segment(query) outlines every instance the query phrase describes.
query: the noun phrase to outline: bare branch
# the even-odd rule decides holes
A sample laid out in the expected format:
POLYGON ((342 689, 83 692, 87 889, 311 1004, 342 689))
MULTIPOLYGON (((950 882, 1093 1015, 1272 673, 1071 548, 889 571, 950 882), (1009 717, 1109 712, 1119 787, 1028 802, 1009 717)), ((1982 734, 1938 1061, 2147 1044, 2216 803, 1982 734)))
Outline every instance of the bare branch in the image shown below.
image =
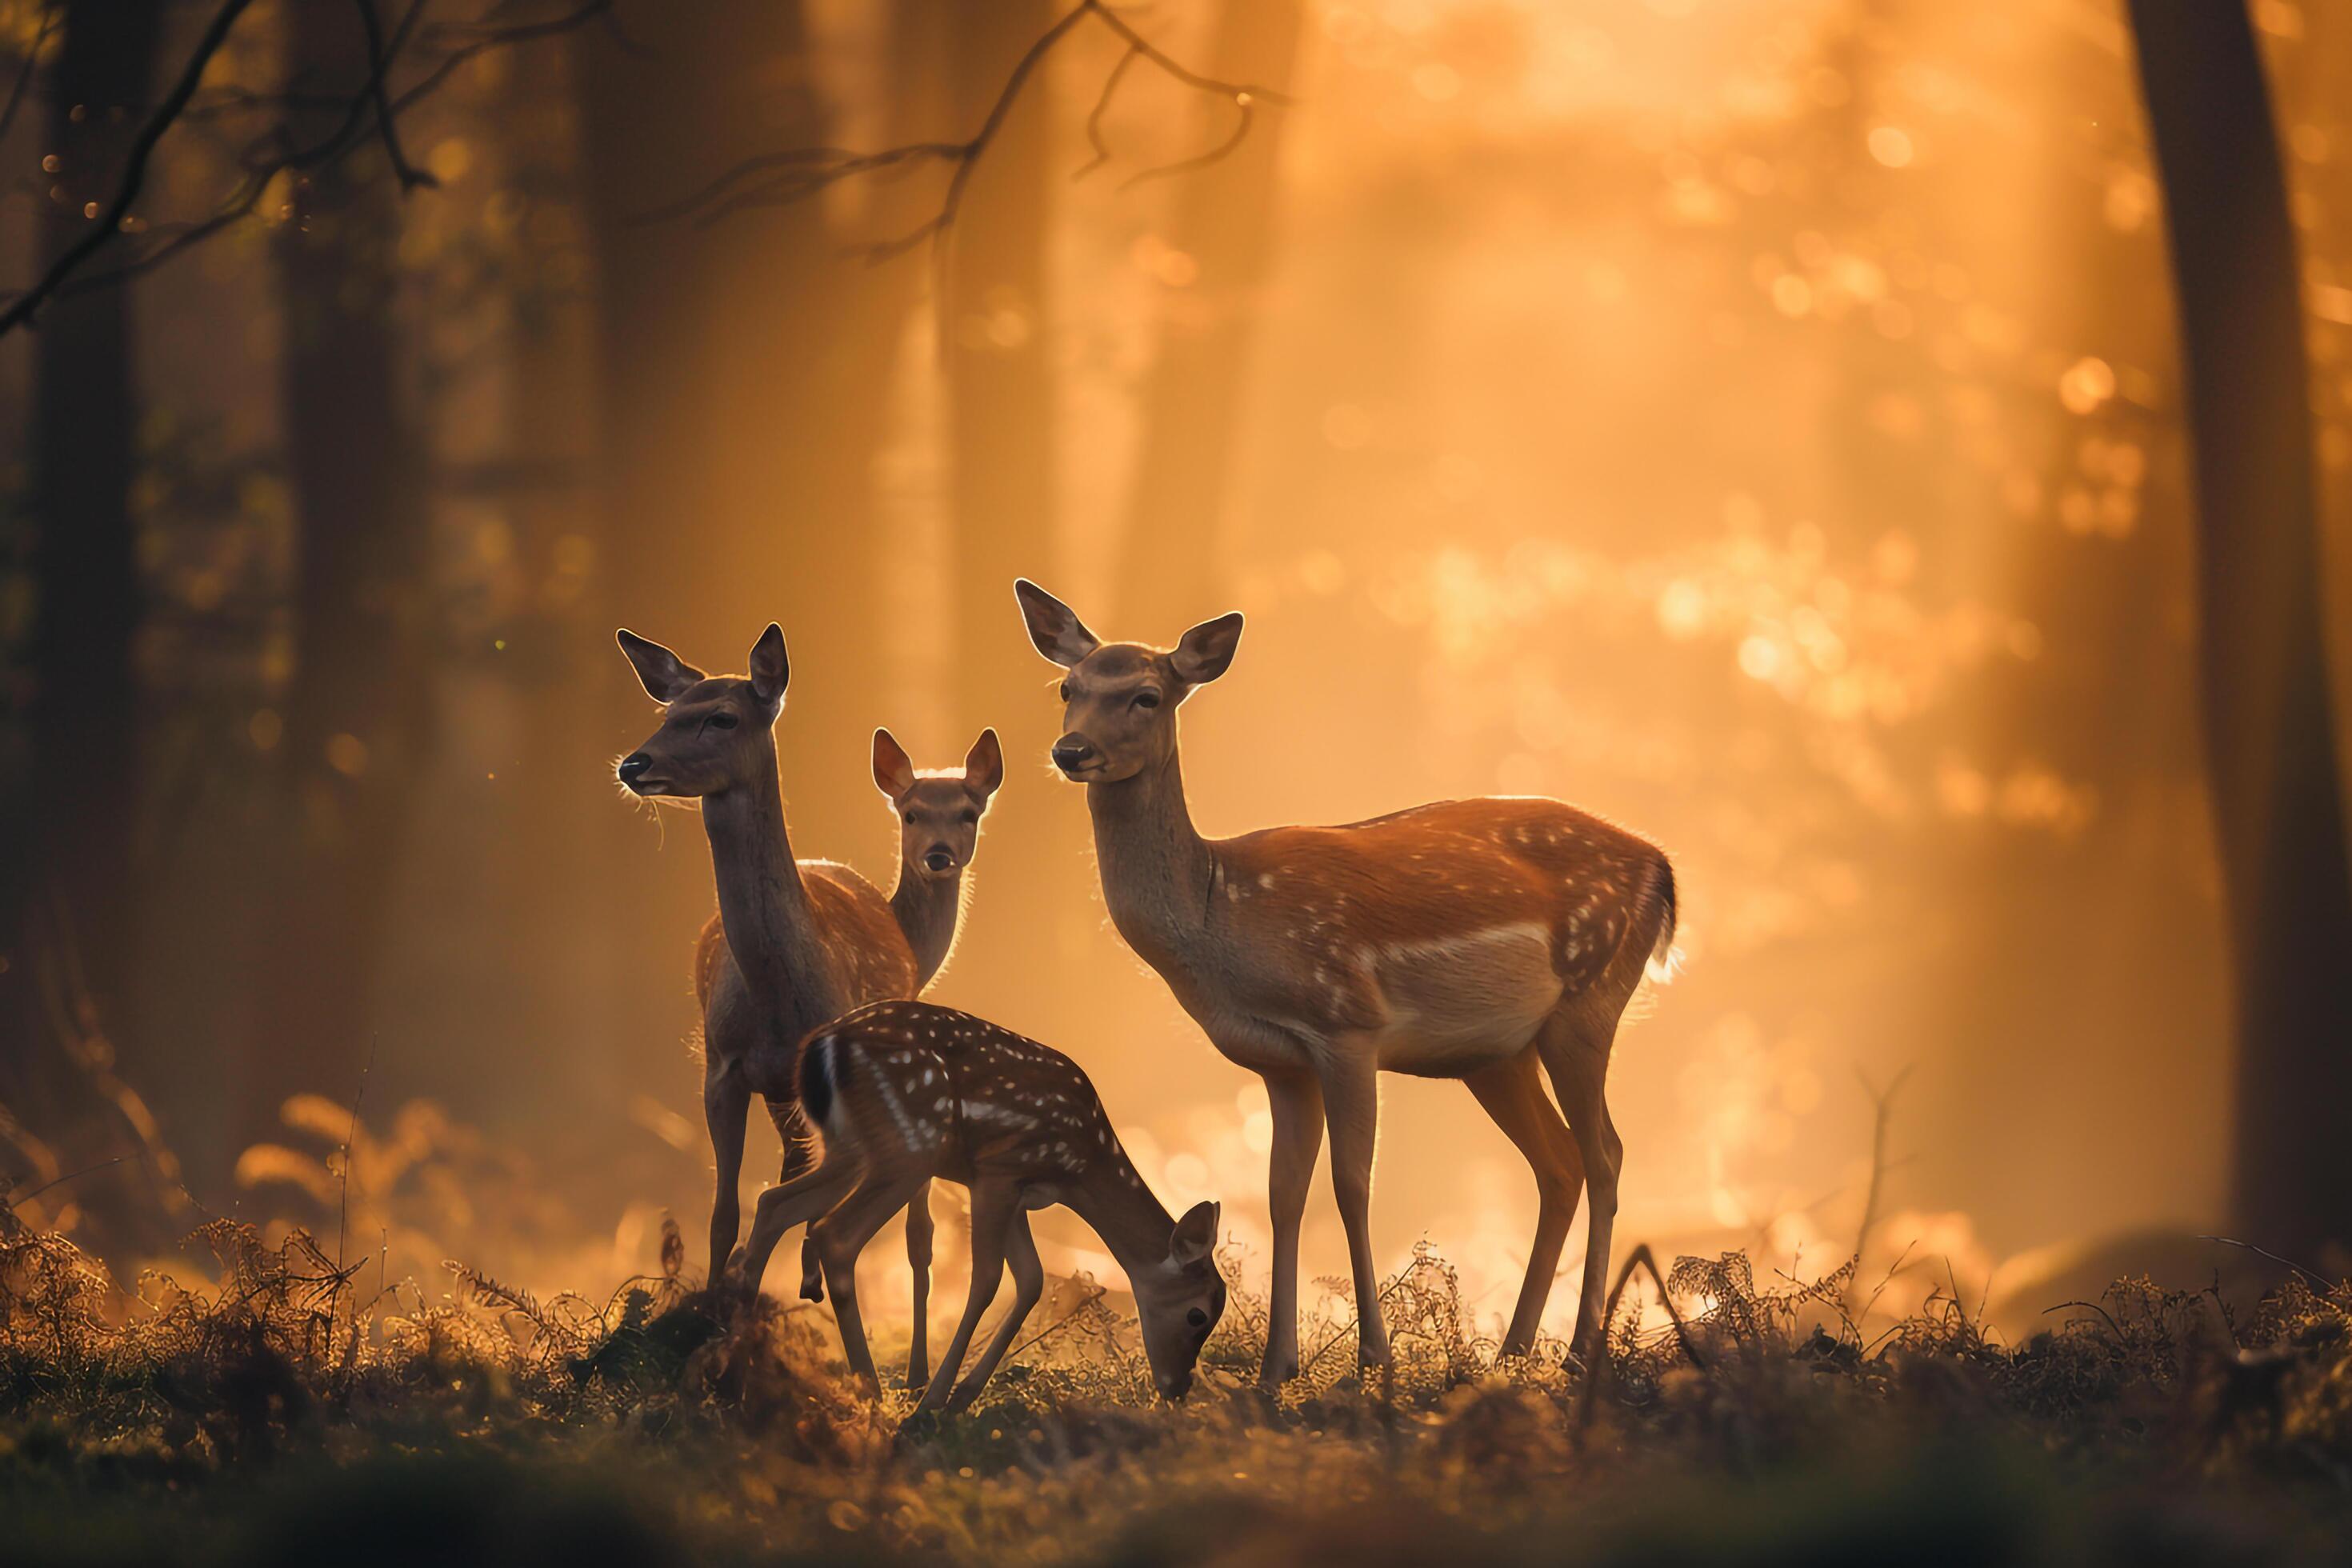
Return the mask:
POLYGON ((1114 154, 1101 134, 1101 122, 1126 72, 1141 52, 1130 45, 1106 78, 1096 103, 1085 123, 1085 131, 1095 155, 1072 174, 1073 181, 1083 179, 1095 169, 1109 162, 1114 154))
POLYGON ((147 164, 154 148, 187 104, 206 67, 252 0, 223 0, 170 92, 141 129, 130 151, 122 178, 112 199, 77 242, 60 254, 36 285, 0 310, 0 336, 25 323, 69 277, 117 235, 143 184, 147 164))
MULTIPOLYGON (((377 125, 389 162, 404 193, 421 186, 438 188, 439 181, 429 173, 414 168, 406 157, 397 133, 396 121, 385 85, 392 52, 387 50, 375 0, 354 0, 366 33, 371 66, 370 91, 375 111, 377 125)), ((403 28, 404 36, 421 14, 425 0, 415 0, 403 28)))

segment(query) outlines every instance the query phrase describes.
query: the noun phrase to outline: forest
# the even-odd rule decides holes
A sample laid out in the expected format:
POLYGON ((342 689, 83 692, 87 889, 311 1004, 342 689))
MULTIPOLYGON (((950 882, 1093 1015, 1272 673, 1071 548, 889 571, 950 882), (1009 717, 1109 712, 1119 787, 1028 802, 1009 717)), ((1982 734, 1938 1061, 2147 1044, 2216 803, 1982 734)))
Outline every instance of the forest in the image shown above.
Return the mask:
POLYGON ((2310 0, 0 0, 0 1561, 861 1561, 2321 1562, 2352 1552, 2352 890, 2340 689, 2352 629, 2352 8, 2310 0))

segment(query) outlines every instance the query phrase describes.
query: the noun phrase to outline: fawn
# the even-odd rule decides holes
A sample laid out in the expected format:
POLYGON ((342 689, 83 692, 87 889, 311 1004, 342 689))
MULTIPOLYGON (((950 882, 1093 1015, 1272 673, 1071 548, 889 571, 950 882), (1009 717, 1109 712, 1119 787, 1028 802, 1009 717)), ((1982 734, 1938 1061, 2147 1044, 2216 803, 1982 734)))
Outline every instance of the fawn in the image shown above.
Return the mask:
MULTIPOLYGON (((910 997, 919 986, 919 963, 888 900, 853 869, 831 861, 794 859, 786 831, 773 733, 789 680, 789 659, 781 628, 772 623, 751 649, 749 676, 708 677, 660 646, 623 629, 617 640, 649 695, 663 706, 662 723, 642 746, 616 765, 620 782, 639 797, 697 799, 712 853, 719 908, 698 940, 695 981, 704 1012, 704 1109, 717 1166, 709 1234, 709 1279, 718 1286, 733 1255, 740 1226, 738 1189, 750 1097, 761 1095, 784 1144, 781 1179, 788 1182, 809 1168, 810 1155, 794 1077, 797 1042, 810 1030, 856 1005, 886 997, 910 997)), ((908 1244, 919 1300, 927 1292, 930 1230, 927 1205, 919 1205, 920 1220, 910 1220, 908 1244)), ((926 1381, 919 1332, 909 1366, 910 1385, 926 1381)), ((761 1271, 755 1268, 740 1282, 756 1294, 761 1271)))
POLYGON ((1381 1070, 1462 1079, 1532 1166, 1540 1212, 1528 1272, 1502 1349, 1530 1350, 1581 1186, 1589 1194, 1588 1244, 1572 1349, 1591 1366, 1597 1352, 1622 1149, 1605 1101, 1604 1080, 1618 1023, 1640 984, 1672 974, 1676 888, 1665 854, 1631 833, 1557 801, 1536 797, 1444 801, 1347 826, 1273 827, 1231 838, 1204 839, 1190 818, 1179 764, 1177 709, 1232 665, 1244 625, 1236 612, 1192 627, 1172 649, 1098 640, 1063 603, 1024 579, 1015 590, 1034 646, 1064 671, 1065 733, 1051 756, 1065 776, 1086 784, 1106 903, 1119 935, 1158 973, 1223 1056, 1265 1077, 1275 1126, 1268 1182, 1276 1243, 1264 1385, 1297 1375, 1297 1247, 1306 1194, 1326 1126, 1331 1140, 1334 1189, 1348 1237, 1364 1364, 1388 1361, 1368 1223, 1381 1070), (1556 1110, 1538 1080, 1538 1062, 1559 1101, 1556 1110))
POLYGON ((1083 1070, 1064 1054, 972 1016, 918 1001, 880 1001, 838 1018, 808 1037, 797 1060, 798 1100, 822 1142, 818 1165, 760 1194, 746 1252, 754 1277, 781 1236, 795 1225, 823 1218, 813 1234, 851 1370, 873 1390, 879 1386, 856 1305, 854 1264, 866 1242, 923 1184, 939 1178, 967 1184, 971 1197, 971 1286, 965 1310, 918 1410, 962 1409, 976 1397, 1042 1294, 1044 1277, 1025 1213, 1064 1203, 1096 1230, 1131 1280, 1153 1382, 1163 1397, 1181 1399, 1190 1388, 1199 1352, 1224 1309, 1225 1287, 1213 1264, 1219 1206, 1204 1202, 1174 1219, 1142 1182, 1083 1070), (955 1381, 973 1334, 1009 1264, 1016 1286, 1013 1304, 969 1375, 955 1381))

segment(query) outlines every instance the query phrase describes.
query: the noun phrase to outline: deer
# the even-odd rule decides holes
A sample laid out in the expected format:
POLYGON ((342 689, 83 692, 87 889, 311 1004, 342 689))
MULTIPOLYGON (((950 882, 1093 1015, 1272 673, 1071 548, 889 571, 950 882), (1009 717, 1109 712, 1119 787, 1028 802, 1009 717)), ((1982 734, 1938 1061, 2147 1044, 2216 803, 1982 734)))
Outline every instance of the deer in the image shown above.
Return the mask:
MULTIPOLYGON (((719 1287, 733 1262, 744 1299, 755 1298, 765 1268, 743 1268, 734 1251, 740 1230, 739 1184, 750 1097, 761 1095, 784 1144, 780 1180, 788 1182, 808 1168, 811 1156, 793 1074, 797 1043, 812 1029, 866 1002, 914 995, 953 944, 952 917, 936 959, 921 960, 896 904, 849 867, 829 860, 794 858, 786 828, 774 736, 789 680, 789 657, 781 627, 772 623, 751 648, 748 676, 708 676, 660 645, 622 628, 616 638, 648 695, 663 707, 659 728, 615 767, 622 784, 636 797, 696 801, 710 845, 719 907, 698 938, 694 979, 703 1012, 704 1112, 717 1166, 709 1237, 709 1282, 719 1287)), ((902 834, 902 863, 910 852, 921 861, 912 888, 904 864, 899 881, 928 951, 935 933, 934 849, 946 850, 946 876, 958 876, 972 854, 984 794, 973 803, 969 836, 958 807, 935 837, 930 816, 947 792, 929 788, 902 834)), ((906 1242, 915 1278, 916 1324, 908 1373, 909 1388, 928 1382, 924 1317, 933 1233, 926 1187, 911 1195, 906 1242)), ((1001 752, 989 731, 967 761, 973 781, 1002 780, 1001 752)), ((803 1294, 820 1295, 813 1235, 804 1249, 803 1294)))
POLYGON ((994 729, 985 729, 968 752, 961 770, 917 770, 907 753, 887 729, 877 727, 871 741, 873 778, 901 823, 901 860, 888 905, 916 959, 918 994, 929 986, 951 957, 968 890, 962 873, 973 861, 982 816, 1005 777, 1002 748, 994 729))
POLYGON ((1060 669, 1065 732, 1050 750, 1054 766, 1086 790, 1105 901, 1116 931, 1162 979, 1221 1055, 1265 1079, 1273 1124, 1268 1196, 1274 1233, 1269 1330, 1259 1384, 1269 1392, 1297 1374, 1297 1241, 1308 1184, 1328 1131, 1336 1199, 1349 1246, 1363 1367, 1389 1363, 1369 1221, 1381 1071, 1462 1080, 1532 1168, 1539 1211, 1527 1275, 1501 1347, 1506 1354, 1530 1354, 1580 1192, 1587 1202, 1587 1245, 1571 1354, 1595 1367, 1623 1148, 1606 1103, 1605 1078, 1619 1023, 1638 989, 1674 973, 1675 873, 1664 851, 1603 819, 1548 797, 1496 797, 1435 802, 1349 825, 1278 826, 1213 840, 1197 831, 1186 803, 1178 742, 1179 707, 1233 665, 1244 623, 1235 612, 1193 626, 1171 648, 1098 639, 1062 601, 1024 578, 1015 592, 1033 646, 1060 669))
POLYGON ((971 1281, 965 1309, 917 1412, 961 1412, 978 1396, 1044 1292, 1044 1273, 1026 1215, 1062 1203, 1095 1230, 1130 1280, 1154 1388, 1171 1402, 1188 1394, 1202 1349, 1223 1312, 1226 1288, 1214 1262, 1221 1209, 1205 1201, 1173 1217, 1141 1179, 1085 1072, 1068 1056, 984 1019, 925 1002, 891 1000, 870 1004, 819 1027, 800 1047, 796 1098, 815 1131, 821 1152, 816 1166, 760 1194, 746 1250, 755 1276, 782 1236, 796 1225, 816 1222, 813 1235, 850 1370, 873 1396, 880 1390, 856 1299, 855 1263, 866 1242, 917 1191, 936 1179, 963 1184, 971 1193, 971 1281), (974 1334, 1009 1268, 1015 1285, 1013 1304, 969 1373, 958 1378, 974 1334))

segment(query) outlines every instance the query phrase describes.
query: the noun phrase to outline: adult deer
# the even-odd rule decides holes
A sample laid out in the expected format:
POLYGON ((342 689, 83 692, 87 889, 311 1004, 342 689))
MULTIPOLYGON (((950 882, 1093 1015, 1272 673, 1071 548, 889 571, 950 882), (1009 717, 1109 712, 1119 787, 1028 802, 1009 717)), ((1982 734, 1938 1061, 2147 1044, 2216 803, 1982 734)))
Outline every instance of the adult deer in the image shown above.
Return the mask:
MULTIPOLYGON (((710 1280, 719 1284, 740 1231, 739 1184, 750 1097, 761 1094, 784 1143, 782 1180, 805 1172, 810 1160, 794 1075, 797 1042, 815 1026, 869 1001, 913 995, 920 984, 919 963, 887 900, 856 871, 832 861, 794 859, 786 830, 773 733, 790 678, 787 652, 781 628, 772 623, 751 649, 749 676, 709 677, 659 645, 622 629, 617 639, 648 694, 663 706, 661 724, 645 744, 616 765, 621 783, 640 797, 697 799, 711 850, 719 909, 699 935, 696 963, 697 991, 704 1008, 704 1108, 717 1166, 709 1236, 710 1280)), ((927 1200, 910 1208, 908 1253, 916 1269, 919 1325, 927 1291, 931 1230, 927 1200)), ((909 1386, 927 1381, 919 1331, 910 1358, 909 1386)), ((761 1270, 747 1269, 740 1284, 756 1293, 761 1270)))
POLYGON ((1155 1387, 1171 1400, 1187 1393, 1201 1349, 1223 1311, 1226 1291, 1213 1264, 1219 1209, 1204 1202, 1175 1219, 1143 1184, 1085 1073, 1065 1055, 970 1015, 919 1002, 880 1002, 834 1021, 806 1040, 797 1065, 798 1099, 822 1140, 818 1166, 760 1195, 746 1253, 755 1276, 781 1236, 794 1225, 823 1218, 814 1234, 850 1369, 871 1388, 879 1386, 856 1301, 855 1260, 874 1232, 922 1185, 937 1178, 965 1184, 971 1193, 971 1284, 966 1310, 918 1409, 964 1408, 980 1392, 1043 1292, 1044 1276, 1025 1213, 1065 1203, 1098 1234, 1130 1279, 1155 1387), (1015 1281, 1015 1300, 970 1374, 956 1382, 973 1334, 1009 1264, 1015 1281))
POLYGON ((1666 856, 1633 835, 1552 799, 1507 797, 1441 802, 1347 826, 1275 827, 1224 839, 1203 838, 1188 813, 1179 762, 1177 711, 1185 698, 1231 667, 1244 623, 1236 612, 1192 627, 1172 649, 1100 641, 1066 605, 1024 579, 1015 588, 1034 645, 1064 670, 1065 733, 1051 753, 1062 773, 1087 786, 1105 900, 1118 933, 1162 978, 1222 1054, 1265 1079, 1274 1122, 1269 1189, 1275 1235, 1270 1327, 1261 1382, 1269 1387, 1297 1373, 1297 1244, 1307 1189, 1328 1125, 1336 1196, 1349 1242, 1364 1364, 1389 1358, 1368 1223, 1381 1070, 1462 1079, 1531 1165, 1539 1189, 1539 1215, 1528 1272, 1503 1347, 1509 1353, 1531 1348, 1580 1188, 1589 1191, 1588 1242, 1573 1347, 1588 1363, 1597 1352, 1622 1149, 1604 1099, 1605 1074, 1618 1022, 1644 976, 1669 972, 1675 888, 1666 856), (1556 1111, 1538 1080, 1538 1061, 1560 1102, 1556 1111))

